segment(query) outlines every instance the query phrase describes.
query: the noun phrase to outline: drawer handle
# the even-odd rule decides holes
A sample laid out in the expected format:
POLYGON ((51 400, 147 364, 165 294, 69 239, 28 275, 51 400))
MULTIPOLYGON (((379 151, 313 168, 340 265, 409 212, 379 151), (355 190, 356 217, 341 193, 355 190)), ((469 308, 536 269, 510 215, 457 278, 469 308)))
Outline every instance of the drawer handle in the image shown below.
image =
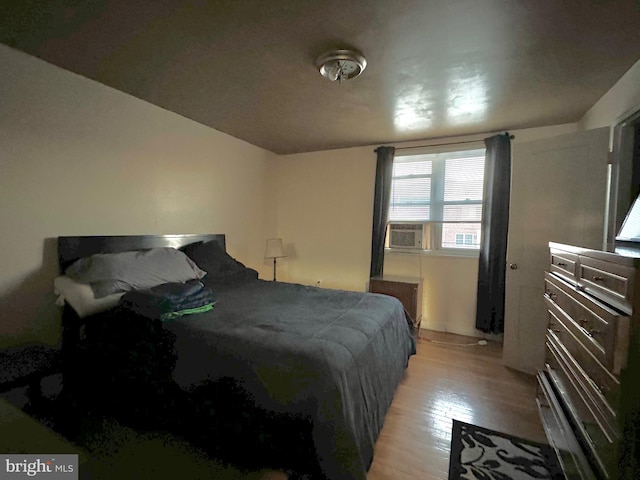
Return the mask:
POLYGON ((559 262, 555 265, 562 267, 566 267, 567 265, 567 264, 563 262, 559 262))
POLYGON ((555 333, 560 333, 562 330, 560 328, 556 328, 558 327, 558 325, 552 322, 549 322, 548 325, 548 330, 555 333))
POLYGON ((605 281, 605 278, 600 276, 594 276, 593 275, 592 280, 597 282, 601 282, 605 281))
POLYGON ((584 328, 586 324, 587 325, 588 324, 588 320, 584 319, 580 319, 578 322, 580 326, 584 328))
POLYGON ((591 329, 587 332, 590 337, 592 337, 601 333, 599 330, 595 329, 591 329))
POLYGON ((548 291, 544 293, 549 299, 553 300, 557 298, 557 294, 548 291))

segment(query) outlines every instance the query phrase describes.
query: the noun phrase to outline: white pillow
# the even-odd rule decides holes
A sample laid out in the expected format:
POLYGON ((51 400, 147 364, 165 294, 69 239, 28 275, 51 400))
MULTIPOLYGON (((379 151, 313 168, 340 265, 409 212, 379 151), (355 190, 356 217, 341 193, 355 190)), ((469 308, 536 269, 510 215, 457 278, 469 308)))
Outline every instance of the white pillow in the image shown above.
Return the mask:
POLYGON ((120 299, 125 293, 117 293, 96 299, 93 291, 90 285, 76 282, 66 276, 60 276, 54 279, 54 291, 59 297, 58 301, 60 305, 65 301, 74 309, 80 318, 84 318, 88 316, 108 310, 118 305, 120 299))

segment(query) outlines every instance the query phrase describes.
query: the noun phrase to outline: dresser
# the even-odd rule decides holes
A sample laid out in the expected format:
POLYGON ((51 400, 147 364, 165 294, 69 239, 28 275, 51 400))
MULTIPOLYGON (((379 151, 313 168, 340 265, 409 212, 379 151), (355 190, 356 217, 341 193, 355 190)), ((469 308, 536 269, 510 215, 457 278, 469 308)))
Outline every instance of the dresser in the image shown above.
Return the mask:
POLYGON ((369 292, 375 293, 385 294, 399 299, 410 317, 415 333, 418 335, 422 317, 421 308, 422 310, 422 279, 410 277, 390 276, 384 276, 380 277, 371 277, 369 284, 369 292))
POLYGON ((554 243, 549 243, 549 269, 544 275, 545 331, 545 365, 537 374, 538 386, 537 401, 540 414, 549 442, 556 450, 568 479, 640 479, 640 473, 640 273, 640 252, 629 250, 610 253, 554 243))

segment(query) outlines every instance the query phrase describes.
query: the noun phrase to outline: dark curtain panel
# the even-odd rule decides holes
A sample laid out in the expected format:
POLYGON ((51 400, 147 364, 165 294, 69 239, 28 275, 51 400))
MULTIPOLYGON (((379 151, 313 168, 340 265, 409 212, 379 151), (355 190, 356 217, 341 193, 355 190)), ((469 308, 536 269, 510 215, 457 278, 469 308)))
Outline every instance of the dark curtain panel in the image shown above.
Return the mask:
POLYGON ((372 277, 382 275, 383 271, 384 255, 384 246, 390 200, 390 195, 392 180, 393 161, 395 152, 395 147, 380 147, 375 150, 377 157, 373 217, 371 258, 370 275, 372 277))
POLYGON ((484 205, 482 218, 477 297, 476 328, 487 333, 502 333, 504 329, 504 313, 506 258, 509 212, 511 159, 511 144, 509 134, 495 136, 485 139, 486 151, 484 191, 484 205))

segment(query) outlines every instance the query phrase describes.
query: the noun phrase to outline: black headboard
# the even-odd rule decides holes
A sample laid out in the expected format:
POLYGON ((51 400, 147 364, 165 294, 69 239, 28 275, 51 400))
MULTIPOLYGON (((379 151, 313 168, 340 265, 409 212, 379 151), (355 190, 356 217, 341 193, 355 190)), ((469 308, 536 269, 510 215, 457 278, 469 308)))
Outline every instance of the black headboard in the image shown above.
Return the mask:
POLYGON ((225 234, 171 234, 169 235, 137 235, 115 236, 64 236, 58 237, 58 259, 61 274, 72 263, 77 259, 98 253, 112 253, 161 247, 167 247, 180 248, 192 243, 215 241, 226 251, 225 234))

